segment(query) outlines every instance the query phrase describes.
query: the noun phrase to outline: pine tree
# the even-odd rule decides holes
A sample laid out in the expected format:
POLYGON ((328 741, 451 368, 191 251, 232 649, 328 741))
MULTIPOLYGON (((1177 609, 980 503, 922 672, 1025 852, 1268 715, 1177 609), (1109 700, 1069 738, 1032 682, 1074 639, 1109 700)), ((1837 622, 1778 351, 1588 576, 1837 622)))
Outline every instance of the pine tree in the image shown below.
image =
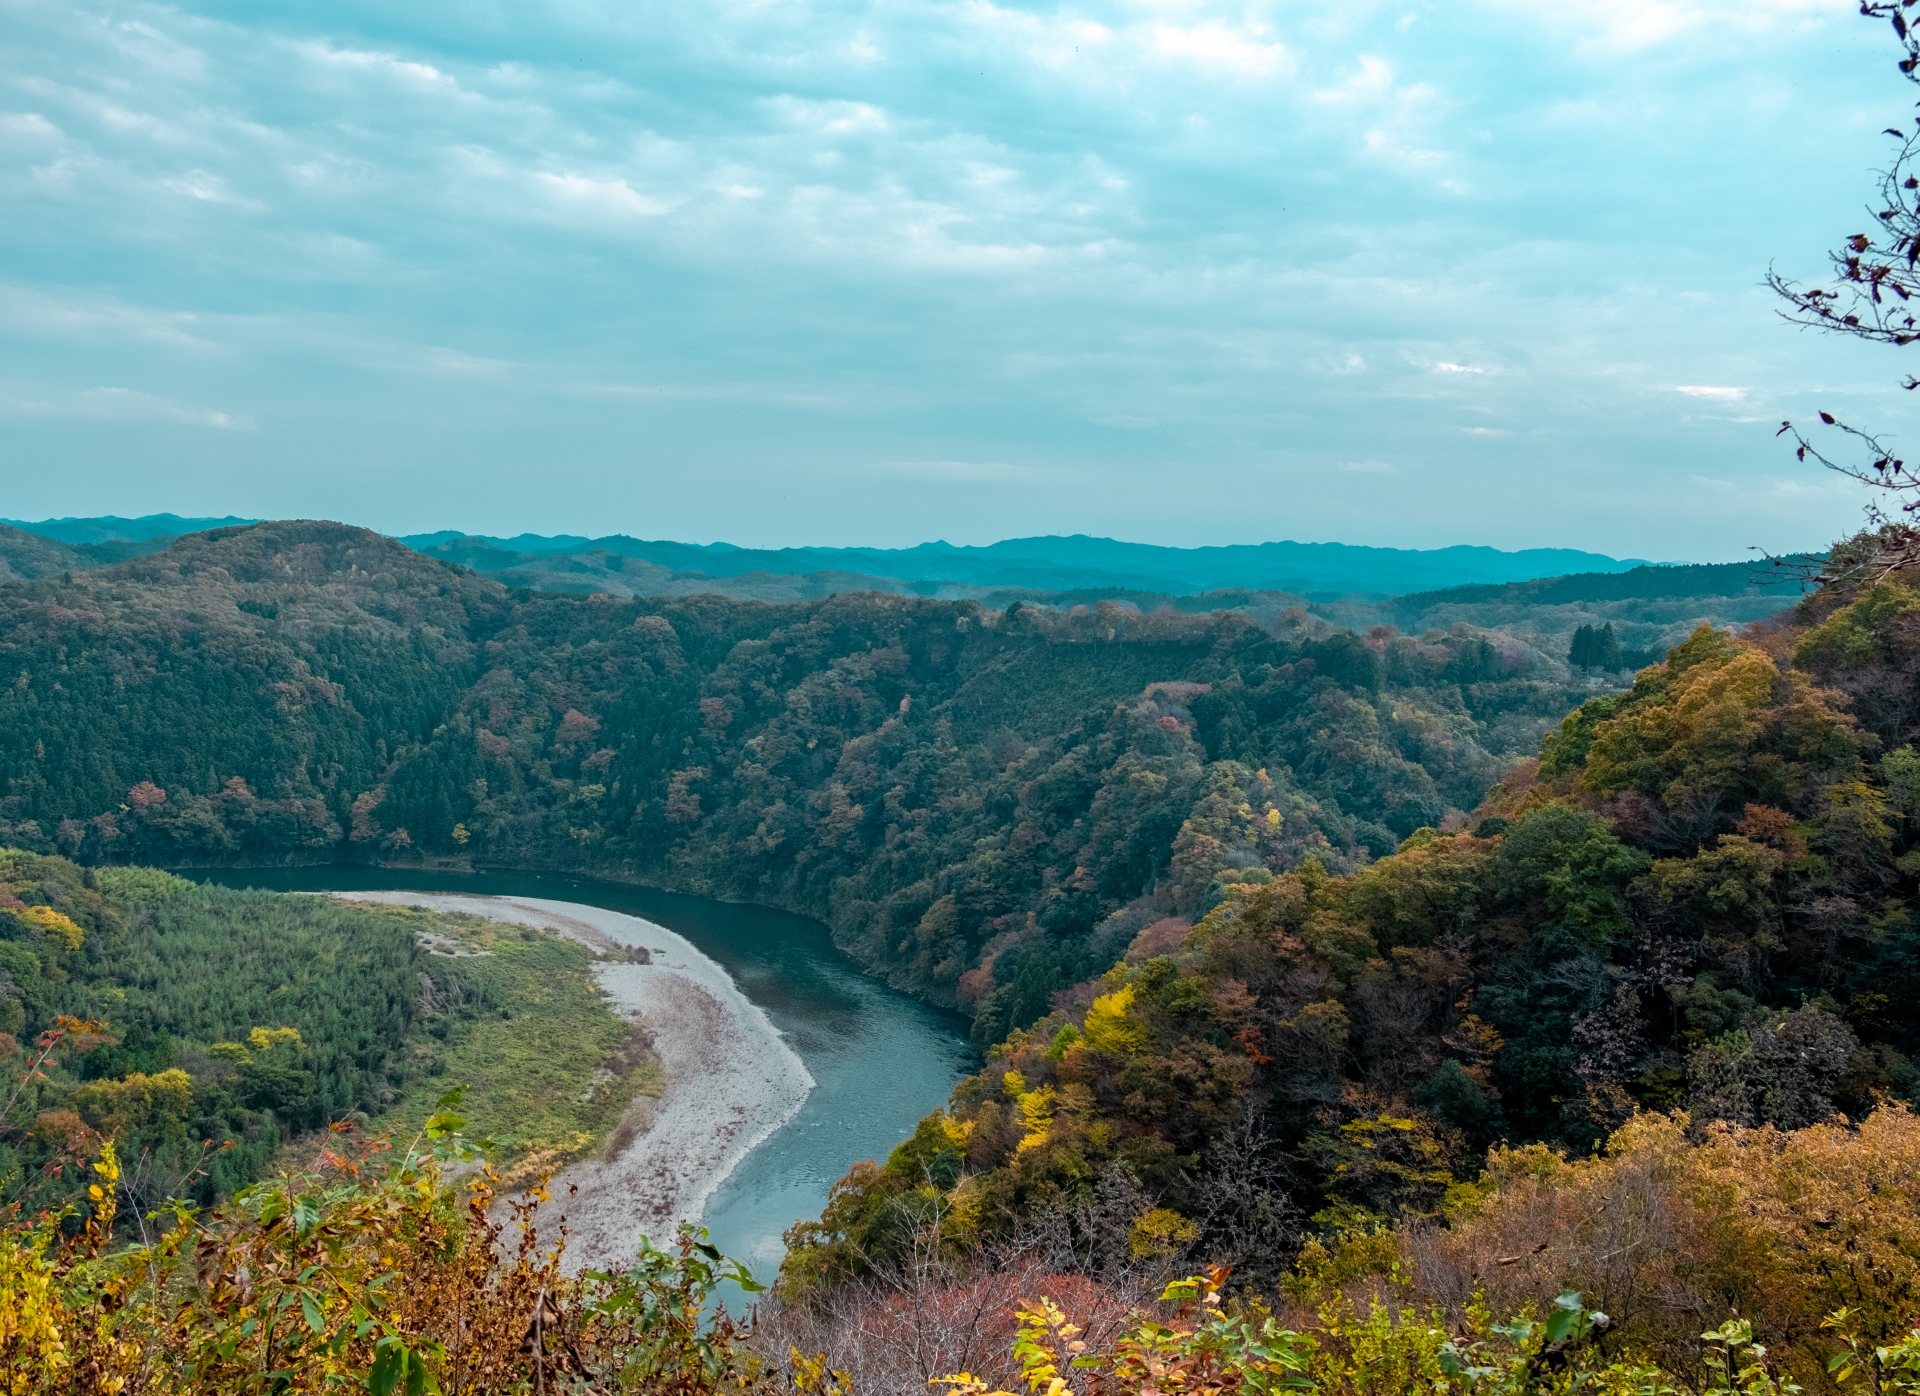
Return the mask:
POLYGON ((1595 634, 1594 626, 1582 625, 1574 633, 1568 656, 1568 662, 1571 667, 1584 671, 1594 667, 1595 634))
POLYGON ((1605 626, 1594 632, 1594 655, 1591 667, 1606 671, 1617 671, 1621 666, 1620 650, 1612 624, 1608 622, 1605 626))

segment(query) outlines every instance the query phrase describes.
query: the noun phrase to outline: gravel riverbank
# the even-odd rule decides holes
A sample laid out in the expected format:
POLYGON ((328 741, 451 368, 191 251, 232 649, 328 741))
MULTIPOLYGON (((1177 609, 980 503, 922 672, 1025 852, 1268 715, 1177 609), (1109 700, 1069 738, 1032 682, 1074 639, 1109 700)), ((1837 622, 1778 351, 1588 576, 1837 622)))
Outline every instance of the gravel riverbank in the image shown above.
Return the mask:
POLYGON ((763 1012, 742 994, 726 972, 684 938, 648 920, 577 903, 539 899, 395 891, 333 892, 340 898, 479 915, 496 921, 543 927, 601 953, 641 946, 651 955, 647 964, 603 960, 593 972, 617 1012, 646 1023, 667 1079, 662 1099, 636 1099, 601 1158, 576 1163, 554 1177, 552 1204, 569 1226, 568 1269, 620 1268, 635 1254, 639 1235, 668 1245, 680 1220, 698 1222, 709 1196, 744 1157, 798 1111, 815 1084, 806 1067, 763 1012))

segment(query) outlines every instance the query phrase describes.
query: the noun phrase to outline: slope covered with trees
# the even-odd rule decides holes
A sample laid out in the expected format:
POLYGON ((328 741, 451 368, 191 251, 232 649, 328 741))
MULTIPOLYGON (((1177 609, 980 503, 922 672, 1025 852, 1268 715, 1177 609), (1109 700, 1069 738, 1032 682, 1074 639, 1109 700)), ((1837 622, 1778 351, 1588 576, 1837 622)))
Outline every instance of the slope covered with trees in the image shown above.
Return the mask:
POLYGON ((0 849, 0 1058, 10 1062, 6 1094, 0 1097, 0 1203, 31 1211, 72 1198, 104 1140, 118 1148, 127 1199, 145 1210, 173 1197, 210 1201, 254 1180, 289 1140, 346 1119, 380 1119, 396 1129, 425 1118, 449 1075, 476 1079, 472 1112, 478 1128, 516 1138, 501 1160, 563 1160, 609 1128, 635 1092, 654 1085, 644 1053, 631 1050, 630 1029, 604 1002, 589 973, 590 951, 548 935, 401 909, 346 905, 325 898, 200 886, 153 869, 82 868, 65 859, 0 849), (513 1070, 538 1053, 539 1071, 513 1070), (452 940, 461 954, 432 953, 452 940))
POLYGON ((1358 868, 1416 830, 1474 805, 1504 768, 1587 692, 1556 658, 1493 633, 1342 633, 1297 614, 1269 631, 1236 614, 1141 613, 1110 604, 1067 612, 873 595, 777 606, 701 597, 636 601, 517 592, 369 533, 326 524, 286 523, 216 530, 123 565, 0 588, 0 840, 97 863, 187 864, 348 858, 570 868, 790 907, 829 919, 841 943, 920 993, 981 1008, 984 1041, 1045 1013, 1050 993, 1108 965, 1142 922, 1201 913, 1220 895, 1218 875, 1257 865, 1286 869, 1310 852, 1335 873, 1358 868))
POLYGON ((885 1164, 849 1174, 820 1222, 795 1230, 787 1283, 799 1295, 896 1263, 937 1228, 943 1245, 1021 1236, 1050 1216, 1096 1228, 1103 1197, 1119 1198, 1127 1247, 1223 1257, 1256 1286, 1282 1279, 1304 1240, 1329 1265, 1389 1265, 1401 1252, 1363 1243, 1380 1226, 1469 1213, 1488 1147, 1506 1140, 1586 1156, 1643 1112, 1684 1112, 1670 1128, 1697 1141, 1711 1123, 1796 1130, 1914 1096, 1920 1036, 1920 762, 1919 591, 1902 574, 1860 588, 1827 587, 1789 621, 1736 637, 1704 627, 1624 693, 1588 700, 1495 787, 1464 828, 1416 831, 1391 856, 1345 871, 1306 857, 1278 874, 1250 866, 1193 929, 1145 930, 1111 969, 1055 1000, 1054 1011, 995 1047, 988 1065, 885 1164))

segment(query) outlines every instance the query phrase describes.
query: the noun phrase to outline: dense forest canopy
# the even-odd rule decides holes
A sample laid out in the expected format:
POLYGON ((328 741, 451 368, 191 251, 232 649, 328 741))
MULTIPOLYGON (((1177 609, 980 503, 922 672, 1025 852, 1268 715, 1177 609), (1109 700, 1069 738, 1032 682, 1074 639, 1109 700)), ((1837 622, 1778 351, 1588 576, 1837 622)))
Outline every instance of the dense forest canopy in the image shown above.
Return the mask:
MULTIPOLYGON (((290 1132, 317 1129, 356 1112, 378 1112, 394 1100, 410 1068, 405 1047, 418 1026, 422 955, 405 923, 318 899, 203 889, 163 873, 124 869, 86 870, 60 858, 0 851, 0 1028, 8 1055, 52 1031, 63 1051, 14 1084, 0 1128, 0 1194, 15 1202, 58 1187, 58 1169, 80 1165, 102 1134, 120 1139, 127 1158, 142 1161, 148 1205, 174 1194, 212 1196, 252 1179, 290 1132), (60 1031, 61 1019, 99 1026, 70 1034, 60 1031)), ((463 1000, 469 1014, 488 1011, 488 995, 476 984, 463 1000)), ((460 961, 434 967, 450 983, 461 974, 460 961)))
POLYGON ((417 1126, 452 1079, 474 1082, 467 1108, 477 1133, 499 1137, 494 1160, 503 1171, 557 1165, 595 1145, 637 1092, 657 1092, 657 1069, 644 1036, 607 1006, 591 974, 592 952, 544 932, 414 909, 346 903, 322 896, 248 891, 196 884, 155 869, 83 868, 63 858, 0 848, 0 1056, 13 1064, 0 1100, 0 1206, 28 1215, 79 1196, 100 1147, 111 1140, 125 1169, 121 1188, 144 1210, 175 1197, 204 1203, 231 1193, 288 1159, 290 1146, 340 1122, 403 1133, 417 1126))
MULTIPOLYGON (((1865 1219, 1867 1205, 1835 1200, 1856 1167, 1898 1191, 1912 1171, 1906 1123, 1884 1122, 1889 1153, 1844 1129, 1920 1088, 1920 920, 1919 590, 1898 576, 1864 588, 1827 588, 1791 616, 1736 637, 1704 626, 1626 691, 1589 698, 1496 785, 1461 828, 1415 830, 1391 855, 1345 870, 1316 857, 1218 874, 1219 901, 1188 921, 1142 927, 1111 968, 1053 999, 1050 1013, 996 1045, 986 1066, 888 1160, 843 1178, 822 1219, 791 1232, 787 1292, 802 1299, 899 1268, 922 1249, 1028 1244, 1050 1224, 1109 1240, 1089 1248, 1109 1268, 1156 1253, 1227 1258, 1252 1291, 1433 1283, 1446 1270, 1455 1304, 1480 1287, 1525 1295, 1483 1269, 1495 1244, 1534 1255, 1556 1244, 1558 1273, 1627 1288, 1639 1340, 1687 1344, 1708 1291, 1764 1306, 1767 1266, 1744 1281, 1673 1231, 1642 1257, 1608 1259, 1595 1232, 1659 1234, 1684 1193, 1711 1212, 1732 1177, 1789 1146, 1781 1133, 1756 1152, 1733 1130, 1807 1131, 1828 1154, 1826 1182, 1743 1182, 1806 1189, 1763 1225, 1800 1229, 1776 1263, 1792 1270, 1824 1244, 1805 1230, 1865 1219), (1621 1203, 1571 1197, 1603 1174, 1621 1203), (1587 1181, 1555 1169, 1606 1148, 1587 1181), (1601 1226, 1608 1207, 1641 1209, 1601 1226)), ((1899 1264, 1863 1286, 1890 1332, 1914 1278, 1899 1264)), ((1822 1341, 1814 1314, 1790 1323, 1809 1362, 1822 1341)), ((1883 1230, 1846 1246, 1900 1246, 1883 1230)), ((1723 1236, 1757 1223, 1724 1215, 1723 1236)))
POLYGON ((1220 873, 1260 865, 1283 871, 1311 852, 1336 873, 1360 867, 1415 831, 1475 805, 1504 769, 1591 690, 1555 654, 1496 631, 1343 632, 1296 611, 1265 629, 1241 614, 1142 613, 1113 603, 1070 611, 869 594, 780 607, 705 597, 637 601, 517 592, 364 531, 324 524, 284 523, 210 531, 120 565, 0 589, 0 839, 93 862, 173 864, 347 858, 565 867, 791 907, 829 919, 842 943, 901 982, 942 1001, 981 1007, 985 1042, 1044 1013, 1050 993, 1106 966, 1138 920, 1198 914, 1218 899, 1220 873))

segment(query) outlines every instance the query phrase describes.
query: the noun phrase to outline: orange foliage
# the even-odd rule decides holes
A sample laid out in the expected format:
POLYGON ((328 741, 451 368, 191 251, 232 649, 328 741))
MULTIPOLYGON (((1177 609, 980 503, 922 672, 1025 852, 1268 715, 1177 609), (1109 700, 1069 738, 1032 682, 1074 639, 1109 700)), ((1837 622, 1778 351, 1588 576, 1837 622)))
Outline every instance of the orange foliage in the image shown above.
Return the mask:
POLYGON ((1810 1388, 1823 1388, 1832 1343, 1821 1331, 1825 1315, 1846 1308, 1853 1331, 1872 1344, 1890 1340, 1920 1317, 1920 1120, 1903 1104, 1879 1108, 1856 1128, 1838 1120, 1793 1131, 1716 1124, 1691 1143, 1687 1117, 1642 1113, 1612 1136, 1603 1155, 1573 1161, 1543 1145, 1494 1150, 1479 1185, 1456 1190, 1450 1224, 1411 1226, 1401 1237, 1397 1255, 1417 1292, 1432 1296, 1451 1312, 1463 1312, 1479 1291, 1496 1310, 1515 1309, 1561 1289, 1575 1289, 1613 1316, 1619 1336, 1674 1371, 1694 1360, 1702 1328, 1731 1310, 1751 1319, 1791 1373, 1810 1388))

